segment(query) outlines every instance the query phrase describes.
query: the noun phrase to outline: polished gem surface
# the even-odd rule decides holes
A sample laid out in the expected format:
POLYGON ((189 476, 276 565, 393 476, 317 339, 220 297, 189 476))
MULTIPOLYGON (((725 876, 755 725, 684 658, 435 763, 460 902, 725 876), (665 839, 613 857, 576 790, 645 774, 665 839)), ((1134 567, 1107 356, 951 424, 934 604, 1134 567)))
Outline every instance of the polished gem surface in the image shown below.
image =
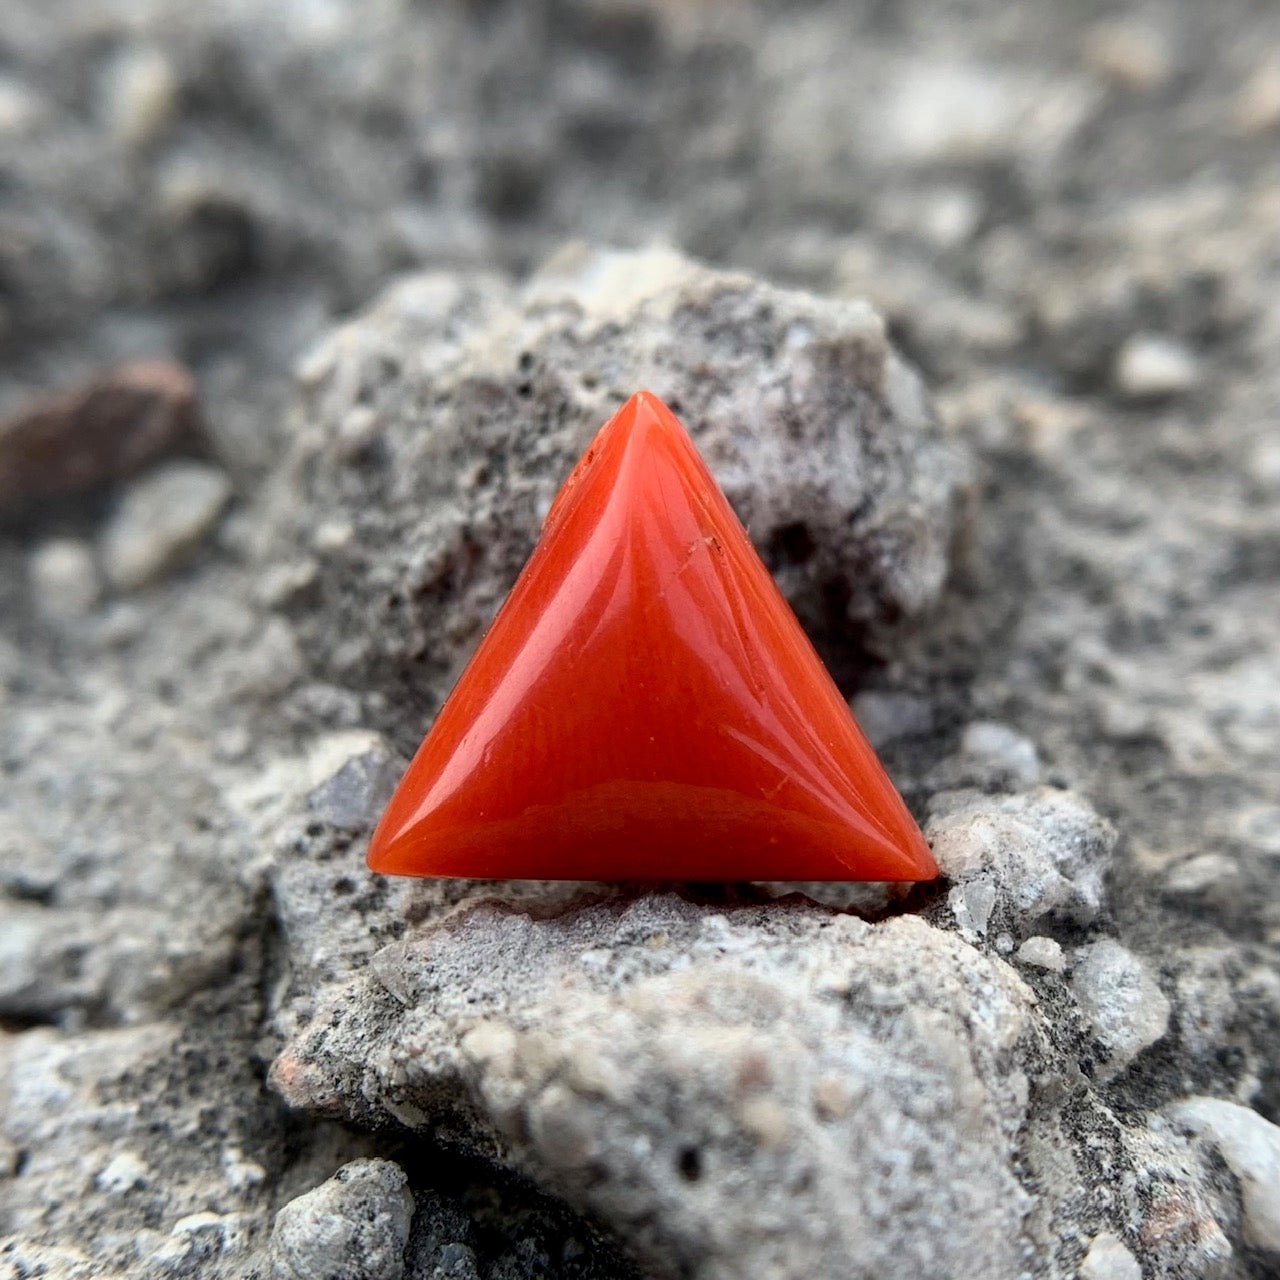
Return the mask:
POLYGON ((745 880, 927 880, 938 873, 923 837, 682 425, 655 396, 636 394, 600 431, 563 486, 547 517, 539 543, 409 767, 372 839, 368 865, 378 873, 479 878, 745 880))

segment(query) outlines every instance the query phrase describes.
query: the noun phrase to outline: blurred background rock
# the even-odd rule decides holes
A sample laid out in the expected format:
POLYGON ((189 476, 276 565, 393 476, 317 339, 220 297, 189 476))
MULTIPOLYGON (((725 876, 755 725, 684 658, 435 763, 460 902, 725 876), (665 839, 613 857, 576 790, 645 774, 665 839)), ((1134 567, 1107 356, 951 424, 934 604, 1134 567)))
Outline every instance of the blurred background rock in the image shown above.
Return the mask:
MULTIPOLYGON (((6 0, 0 22, 0 967, 0 1275, 211 1275, 389 1276, 827 1275, 1012 1277, 1267 1276, 1277 1267, 1280 1080, 1280 9, 1251 1, 1114 3, 438 0, 6 0), (949 881, 908 920, 861 934, 841 911, 888 904, 810 887, 827 908, 651 901, 572 908, 575 887, 374 883, 362 870, 363 839, 401 763, 530 543, 539 502, 575 446, 641 375, 684 401, 774 567, 939 850, 949 881), (695 991, 769 984, 796 1037, 769 1045, 816 1099, 708 1078, 644 999, 684 966, 695 991), (458 901, 490 893, 533 905, 525 945, 550 974, 589 967, 582 1007, 618 1021, 621 1047, 590 1039, 579 1009, 503 970, 485 1054, 467 1053, 454 994, 424 997, 418 953, 378 950, 425 932, 465 983, 515 925, 458 901), (614 1111, 526 1033, 530 1010, 664 1102, 614 1111), (916 1090, 929 1117, 882 1166, 861 1141, 855 1093, 895 1116, 916 1090), (965 1229, 927 1217, 955 1157, 974 1195, 965 1229), (858 1187, 877 1239, 812 1226, 858 1187), (864 1041, 917 1061, 916 1075, 865 1077, 864 1041), (820 941, 834 919, 864 949, 865 979, 820 941), (426 1049, 433 1068, 401 1095, 395 1054, 426 1049), (901 1025, 885 1012, 907 996, 928 1008, 901 1025), (621 1003, 605 956, 642 989, 621 1003), (733 452, 743 413, 764 448, 733 452), (805 1182, 801 1157, 836 1134, 805 1182), (950 1006, 919 975, 947 975, 950 1006)), ((699 1029, 728 1073, 751 1014, 699 1029)))

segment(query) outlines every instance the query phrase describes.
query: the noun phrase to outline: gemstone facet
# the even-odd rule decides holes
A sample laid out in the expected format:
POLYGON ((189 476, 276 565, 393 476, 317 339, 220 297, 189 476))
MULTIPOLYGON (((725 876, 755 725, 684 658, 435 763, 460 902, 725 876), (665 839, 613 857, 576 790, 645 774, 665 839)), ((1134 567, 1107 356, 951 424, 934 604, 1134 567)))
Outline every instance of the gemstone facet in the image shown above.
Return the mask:
POLYGON ((929 880, 938 871, 922 835, 682 425, 655 396, 636 394, 599 432, 551 505, 538 545, 410 765, 374 835, 367 860, 375 872, 437 877, 642 880, 929 880))

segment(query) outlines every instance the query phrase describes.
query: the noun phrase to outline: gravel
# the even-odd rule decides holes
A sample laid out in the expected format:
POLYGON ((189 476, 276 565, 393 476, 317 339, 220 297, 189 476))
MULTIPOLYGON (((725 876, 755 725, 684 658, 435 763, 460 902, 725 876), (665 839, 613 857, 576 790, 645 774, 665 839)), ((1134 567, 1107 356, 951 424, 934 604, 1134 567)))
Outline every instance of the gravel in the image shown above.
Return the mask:
POLYGON ((387 1160, 361 1160, 344 1165, 327 1182, 288 1203, 276 1216, 272 1237, 272 1275, 280 1280, 403 1280, 404 1255, 415 1205, 402 1168, 387 1160))
POLYGON ((1103 1233, 1093 1239, 1079 1269, 1080 1280, 1141 1280, 1142 1274, 1141 1266, 1132 1253, 1119 1238, 1110 1233, 1103 1233))
POLYGON ((1250 1108, 1220 1099, 1200 1097, 1183 1100, 1167 1109, 1175 1124, 1199 1135, 1215 1147, 1240 1184, 1246 1237, 1258 1249, 1280 1254, 1280 1129, 1250 1108))
POLYGON ((1107 1075, 1117 1073, 1128 1067, 1138 1055, 1161 1039, 1168 1030, 1171 1006, 1147 964, 1113 939, 1103 939, 1084 948, 1076 956, 1072 972, 1072 986, 1083 1013, 1109 1056, 1105 1069, 1107 1075))
POLYGON ((71 538, 54 538, 40 545, 32 552, 29 565, 30 583, 36 611, 50 621, 70 620, 88 615, 98 601, 102 590, 98 570, 92 551, 84 542, 71 538))
POLYGON ((1117 355, 1115 373, 1117 386, 1123 395, 1138 400, 1163 397, 1190 391, 1201 382, 1201 373, 1194 354, 1181 342, 1156 334, 1137 334, 1127 340, 1117 355))
POLYGON ((230 481, 223 472, 200 463, 172 463, 165 465, 134 483, 126 493, 101 536, 101 554, 104 571, 112 586, 122 590, 135 590, 150 584, 182 562, 210 532, 231 495, 230 481))
POLYGON ((1114 10, 907 1, 901 5, 291 4, 11 1, 0 95, 0 1273, 105 1280, 193 1275, 269 1280, 278 1214, 317 1274, 341 1255, 324 1231, 375 1231, 405 1278, 921 1276, 1253 1280, 1274 1270, 1274 1124, 1280 1116, 1280 704, 1275 612, 1280 327, 1277 12, 1241 0, 1114 10), (387 881, 366 875, 363 849, 381 803, 527 553, 549 496, 590 431, 641 384, 675 401, 937 849, 948 877, 935 887, 558 885, 387 881), (139 497, 174 470, 203 478, 151 506, 139 497))

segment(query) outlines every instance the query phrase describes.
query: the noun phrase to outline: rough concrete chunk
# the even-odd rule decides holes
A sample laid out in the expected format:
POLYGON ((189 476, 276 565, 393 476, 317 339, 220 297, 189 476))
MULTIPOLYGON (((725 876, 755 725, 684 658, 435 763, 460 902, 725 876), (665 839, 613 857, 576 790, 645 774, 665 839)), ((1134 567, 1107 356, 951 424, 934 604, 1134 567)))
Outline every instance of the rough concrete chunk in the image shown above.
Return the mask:
POLYGON ((704 1276, 965 1274, 1002 1280, 1020 1269, 1022 1221, 1027 1205, 1011 1166, 1014 1139, 1025 1118, 1026 1082, 1017 1069, 1033 998, 1013 972, 914 918, 877 926, 795 904, 720 913, 666 895, 597 904, 542 920, 485 903, 375 957, 374 977, 338 993, 320 1025, 297 1038, 275 1065, 274 1078, 292 1104, 368 1120, 394 1119, 425 1131, 441 1124, 481 1150, 502 1151, 560 1194, 598 1215, 660 1272, 704 1276), (925 1222, 948 1221, 943 1238, 926 1231, 925 1222))
MULTIPOLYGON (((694 264, 666 250, 632 254, 569 250, 521 289, 481 277, 421 276, 403 281, 309 356, 300 370, 310 401, 294 487, 279 493, 280 519, 300 537, 340 520, 353 530, 350 539, 322 554, 319 607, 298 611, 300 633, 315 663, 339 682, 395 688, 411 673, 413 705, 438 702, 527 557, 552 497, 591 435, 631 392, 647 387, 671 403, 685 422, 799 614, 817 640, 874 636, 896 618, 919 613, 936 598, 945 573, 964 466, 931 412, 918 377, 887 342, 881 319, 865 303, 820 299, 694 264)), ((423 718, 406 716, 404 750, 416 744, 423 718)))
POLYGON ((934 815, 925 828, 941 871, 954 885, 955 907, 965 915, 964 928, 985 934, 989 919, 1023 938, 1048 916, 1085 924, 1095 918, 1103 901, 1103 878, 1110 864, 1116 833, 1082 796, 1044 786, 1018 795, 992 797, 968 791, 939 794, 933 802, 934 815), (977 920, 971 901, 983 904, 977 920))

